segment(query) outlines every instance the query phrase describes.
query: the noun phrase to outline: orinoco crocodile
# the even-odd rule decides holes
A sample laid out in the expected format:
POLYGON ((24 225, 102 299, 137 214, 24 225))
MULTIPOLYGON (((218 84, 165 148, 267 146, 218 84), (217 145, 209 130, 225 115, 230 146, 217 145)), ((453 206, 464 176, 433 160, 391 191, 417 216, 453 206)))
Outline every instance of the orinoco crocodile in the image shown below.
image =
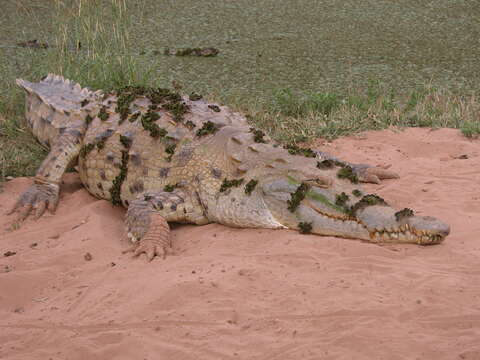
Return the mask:
POLYGON ((32 214, 38 219, 47 209, 54 211, 58 202, 61 178, 68 167, 77 162, 81 181, 91 194, 128 208, 126 219, 129 238, 135 243, 131 250, 136 255, 145 253, 150 260, 157 255, 164 255, 171 246, 168 222, 203 224, 214 222, 235 227, 282 229, 296 229, 302 232, 359 239, 379 243, 386 242, 428 244, 440 243, 449 233, 449 226, 434 217, 414 215, 411 209, 395 210, 377 195, 362 193, 358 181, 378 182, 384 178, 394 178, 397 174, 382 168, 349 164, 322 153, 287 145, 282 146, 268 138, 264 133, 249 126, 245 117, 222 106, 209 103, 196 94, 187 96, 165 89, 155 89, 131 86, 110 93, 94 92, 59 76, 50 74, 36 84, 19 79, 16 83, 26 91, 26 120, 33 133, 41 143, 49 146, 51 150, 36 174, 34 184, 21 195, 12 212, 17 212, 17 222, 32 214))

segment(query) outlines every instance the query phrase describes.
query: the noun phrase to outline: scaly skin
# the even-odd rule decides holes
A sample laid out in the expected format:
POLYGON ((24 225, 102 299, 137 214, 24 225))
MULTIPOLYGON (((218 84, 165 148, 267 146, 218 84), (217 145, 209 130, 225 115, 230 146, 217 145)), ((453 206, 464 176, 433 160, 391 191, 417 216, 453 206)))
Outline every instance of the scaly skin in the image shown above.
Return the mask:
POLYGON ((415 216, 407 209, 397 212, 376 196, 361 197, 355 175, 365 181, 378 182, 384 178, 396 178, 396 174, 385 169, 345 163, 322 153, 304 156, 288 150, 248 127, 245 117, 220 106, 184 96, 176 98, 187 111, 179 116, 173 107, 155 99, 152 107, 153 93, 132 97, 127 105, 128 115, 119 110, 125 93, 104 94, 91 92, 60 77, 49 75, 44 81, 34 84, 21 80, 16 82, 27 91, 27 120, 38 139, 52 149, 36 175, 36 184, 23 194, 16 207, 21 221, 33 211, 38 218, 47 207, 54 208, 58 200, 58 185, 65 169, 78 158, 78 166, 81 180, 89 192, 99 198, 110 200, 128 208, 126 222, 129 236, 136 245, 131 249, 135 255, 146 253, 148 259, 167 253, 170 247, 168 222, 204 224, 214 222, 236 227, 279 228, 300 229, 304 232, 361 239, 374 242, 406 242, 422 244, 439 243, 449 234, 449 226, 436 219, 415 216), (339 178, 339 172, 345 171, 351 178, 339 178), (148 121, 153 116, 155 130, 148 121), (325 164, 324 159, 334 159, 325 164))

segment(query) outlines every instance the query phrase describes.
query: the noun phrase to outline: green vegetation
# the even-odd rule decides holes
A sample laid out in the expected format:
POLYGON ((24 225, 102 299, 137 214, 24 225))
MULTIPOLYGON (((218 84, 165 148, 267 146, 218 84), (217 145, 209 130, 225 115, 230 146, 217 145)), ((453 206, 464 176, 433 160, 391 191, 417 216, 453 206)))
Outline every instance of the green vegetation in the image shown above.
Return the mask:
POLYGON ((170 162, 175 152, 177 144, 170 144, 165 147, 165 153, 169 154, 166 158, 166 160, 170 162))
POLYGON ((283 115, 298 118, 304 117, 312 113, 318 114, 322 114, 326 116, 330 115, 332 111, 340 105, 341 99, 338 95, 329 93, 316 93, 312 92, 306 93, 294 93, 291 89, 287 88, 274 91, 274 95, 272 104, 273 110, 277 111, 283 115))
POLYGON ((362 210, 369 206, 379 205, 380 206, 388 206, 387 202, 385 202, 385 200, 379 196, 375 194, 367 194, 369 195, 364 195, 360 200, 351 207, 350 212, 352 215, 356 215, 356 211, 362 210))
POLYGON ((196 56, 213 57, 217 55, 218 55, 219 51, 217 49, 213 48, 188 48, 172 50, 167 48, 164 51, 164 55, 185 56, 196 56))
POLYGON ((189 100, 193 101, 197 101, 202 99, 203 97, 202 95, 194 93, 193 93, 189 95, 189 100))
POLYGON ((414 216, 414 212, 413 210, 408 208, 405 208, 395 213, 395 216, 397 221, 401 221, 406 218, 414 216))
POLYGON ((329 159, 325 159, 325 160, 318 162, 317 163, 317 168, 322 169, 331 169, 335 165, 333 161, 329 159))
POLYGON ((85 121, 88 126, 93 120, 93 119, 90 114, 87 114, 85 117, 85 121))
POLYGON ((206 136, 204 135, 212 134, 218 131, 218 128, 216 124, 210 121, 208 121, 202 124, 204 125, 199 129, 197 130, 196 135, 199 137, 206 136))
POLYGON ((349 210, 347 208, 346 210, 346 206, 339 206, 332 202, 325 196, 317 192, 315 192, 311 190, 309 190, 306 195, 306 197, 312 199, 330 207, 335 210, 349 214, 349 210))
POLYGON ((105 143, 108 138, 108 137, 105 136, 105 137, 100 138, 96 144, 97 150, 101 150, 105 147, 105 143))
POLYGON ((208 105, 208 109, 209 107, 212 111, 216 112, 220 112, 222 110, 218 107, 220 106, 214 105, 208 105))
MULTIPOLYGON (((164 136, 158 134, 158 127, 154 122, 160 117, 156 112, 159 106, 170 112, 173 118, 177 122, 182 122, 184 114, 188 112, 189 108, 183 101, 180 94, 169 89, 163 88, 157 88, 134 85, 130 85, 115 90, 117 97, 117 103, 116 112, 120 114, 120 123, 127 119, 130 114, 130 105, 136 98, 142 96, 148 98, 152 103, 149 107, 148 113, 142 117, 142 123, 145 129, 149 131, 153 137, 164 136), (156 127, 157 129, 152 129, 156 127)), ((132 123, 139 116, 139 112, 131 117, 132 123)))
POLYGON ((120 135, 119 138, 120 143, 127 149, 131 149, 130 148, 132 144, 132 139, 129 137, 128 136, 120 135))
POLYGON ((243 182, 244 180, 243 178, 239 179, 236 179, 228 180, 226 177, 223 181, 219 190, 220 192, 224 192, 230 188, 232 187, 236 187, 240 186, 243 182))
MULTIPOLYGON (((151 67, 139 64, 138 57, 128 53, 128 39, 132 28, 131 17, 127 12, 125 0, 112 0, 107 2, 93 1, 60 1, 44 2, 8 0, 2 3, 0 48, 0 182, 7 176, 33 175, 46 154, 46 149, 42 148, 30 134, 24 121, 24 94, 15 85, 15 78, 22 78, 37 81, 47 73, 51 72, 63 75, 93 89, 110 89, 131 84, 145 84, 151 75, 151 67), (36 37, 46 40, 49 45, 48 49, 15 48, 10 45, 36 37)), ((87 123, 93 119, 87 118, 87 123)))
POLYGON ((259 143, 264 143, 268 142, 264 139, 265 134, 266 135, 263 131, 256 129, 252 127, 250 128, 250 132, 252 132, 254 136, 254 142, 259 143))
POLYGON ((274 138, 280 141, 307 142, 314 138, 319 137, 330 139, 367 130, 381 130, 392 126, 405 127, 430 127, 435 128, 448 127, 460 129, 465 136, 473 138, 480 136, 480 120, 478 116, 480 109, 480 100, 474 91, 466 95, 461 95, 447 88, 438 89, 429 83, 406 94, 396 94, 384 84, 375 81, 370 83, 366 90, 358 89, 354 94, 348 93, 341 95, 314 93, 292 93, 287 97, 280 93, 281 102, 276 102, 275 96, 272 106, 266 110, 259 110, 255 113, 249 112, 251 120, 255 125, 264 129, 274 138), (329 103, 323 104, 322 99, 327 99, 329 103), (334 103, 331 99, 336 99, 334 103))
POLYGON ((148 131, 149 131, 151 137, 155 138, 164 137, 168 134, 167 130, 163 129, 165 128, 161 128, 154 122, 160 118, 160 117, 158 113, 149 109, 147 112, 142 115, 141 119, 141 123, 144 129, 148 131))
POLYGON ((175 95, 179 98, 175 101, 168 102, 162 105, 163 108, 171 113, 175 122, 182 122, 185 114, 189 111, 189 107, 181 100, 181 96, 178 94, 175 95))
POLYGON ((349 200, 349 196, 344 192, 340 193, 342 194, 336 194, 336 198, 335 203, 336 205, 341 207, 346 205, 347 201, 349 200))
POLYGON ((363 195, 362 191, 361 191, 358 189, 354 189, 352 192, 352 194, 356 197, 361 197, 363 195))
POLYGON ((91 143, 87 143, 89 144, 86 144, 81 148, 79 153, 79 157, 84 159, 95 147, 95 144, 91 143))
POLYGON ((251 179, 245 186, 245 193, 248 195, 250 195, 257 185, 258 184, 258 180, 251 179))
POLYGON ((311 233, 312 228, 313 230, 312 222, 301 222, 298 224, 299 232, 303 234, 307 234, 311 233))
POLYGON ((298 186, 298 187, 295 192, 291 194, 291 199, 287 201, 288 206, 288 210, 291 212, 295 212, 295 211, 307 194, 310 188, 308 184, 304 183, 303 183, 298 186))
POLYGON ((294 144, 288 144, 283 146, 284 149, 288 150, 289 154, 294 155, 299 155, 307 157, 315 158, 316 154, 312 149, 308 148, 303 148, 298 146, 294 144))
POLYGON ((178 183, 176 184, 169 184, 164 186, 163 191, 168 192, 172 192, 178 187, 178 183))
POLYGON ((136 121, 141 114, 141 112, 139 111, 137 111, 131 115, 129 119, 129 122, 133 122, 132 123, 136 121))
MULTIPOLYGON (((121 0, 54 0, 46 2, 30 0, 6 0, 2 2, 0 44, 0 181, 7 176, 32 175, 46 153, 30 135, 24 121, 24 95, 15 85, 15 77, 37 81, 48 72, 57 73, 91 88, 110 91, 128 86, 168 87, 175 79, 187 94, 204 94, 207 101, 224 103, 247 114, 252 125, 284 143, 306 142, 317 137, 333 138, 369 129, 383 129, 391 126, 442 127, 459 128, 466 137, 480 137, 480 103, 478 99, 480 86, 480 47, 477 34, 480 30, 478 2, 442 1, 432 2, 376 0, 330 0, 322 2, 277 0, 218 2, 211 0, 168 2, 148 0, 131 1, 121 0), (185 57, 154 55, 155 50, 166 48, 216 47, 221 51, 217 57, 185 57), (34 39, 48 43, 48 48, 22 48, 15 44, 34 39), (153 19, 151 14, 162 14, 153 19)), ((176 120, 180 120, 186 110, 179 102, 172 101, 169 106, 176 120)), ((128 113, 129 96, 118 109, 124 121, 128 113)), ((161 130, 151 127, 152 135, 161 136, 161 130)), ((128 117, 134 122, 138 113, 128 117)))
POLYGON ((0 183, 7 176, 15 177, 35 174, 38 167, 47 154, 47 149, 36 142, 17 117, 3 118, 0 113, 0 183))
POLYGON ((122 150, 121 152, 122 156, 122 160, 119 175, 113 180, 113 184, 109 191, 111 196, 111 201, 113 205, 122 205, 121 194, 121 187, 123 183, 126 178, 128 170, 128 160, 129 156, 128 154, 128 150, 122 150))
POLYGON ((352 168, 352 167, 347 165, 340 168, 337 173, 337 177, 343 179, 347 179, 351 181, 351 182, 355 184, 359 182, 358 176, 355 173, 352 168))
POLYGON ((102 106, 97 116, 102 121, 106 121, 109 117, 109 115, 107 111, 107 107, 106 106, 102 106))

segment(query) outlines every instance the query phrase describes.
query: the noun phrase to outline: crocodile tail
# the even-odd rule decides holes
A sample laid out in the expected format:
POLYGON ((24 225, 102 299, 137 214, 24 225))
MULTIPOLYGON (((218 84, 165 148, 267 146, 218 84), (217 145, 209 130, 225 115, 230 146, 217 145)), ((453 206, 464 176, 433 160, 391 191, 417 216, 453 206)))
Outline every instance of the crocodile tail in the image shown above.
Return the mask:
POLYGON ((94 92, 87 88, 83 88, 77 83, 67 79, 62 76, 53 74, 49 74, 38 82, 31 82, 21 79, 16 80, 17 85, 26 91, 26 120, 33 133, 42 144, 49 146, 53 139, 57 137, 62 128, 66 128, 74 118, 82 118, 86 115, 86 111, 82 109, 86 102, 96 101, 101 95, 101 91, 94 92))

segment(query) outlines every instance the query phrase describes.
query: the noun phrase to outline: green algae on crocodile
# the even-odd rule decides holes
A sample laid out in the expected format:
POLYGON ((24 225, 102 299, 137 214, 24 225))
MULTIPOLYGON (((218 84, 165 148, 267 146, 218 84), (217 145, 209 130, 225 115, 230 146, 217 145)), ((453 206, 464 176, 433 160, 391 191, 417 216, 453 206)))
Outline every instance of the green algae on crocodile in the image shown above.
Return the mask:
POLYGON ((244 179, 236 179, 228 180, 226 177, 223 181, 219 190, 221 193, 226 191, 230 188, 239 186, 243 183, 244 179))
POLYGON ((152 88, 140 86, 127 86, 114 91, 117 97, 117 101, 116 112, 120 114, 120 123, 126 120, 130 114, 130 106, 138 97, 144 97, 150 100, 152 104, 151 110, 156 110, 158 105, 171 113, 175 121, 179 122, 183 121, 184 115, 188 112, 189 108, 183 100, 180 94, 165 88, 152 88))
POLYGON ((245 193, 248 195, 250 195, 253 191, 257 185, 258 184, 258 180, 252 179, 245 185, 245 193))

